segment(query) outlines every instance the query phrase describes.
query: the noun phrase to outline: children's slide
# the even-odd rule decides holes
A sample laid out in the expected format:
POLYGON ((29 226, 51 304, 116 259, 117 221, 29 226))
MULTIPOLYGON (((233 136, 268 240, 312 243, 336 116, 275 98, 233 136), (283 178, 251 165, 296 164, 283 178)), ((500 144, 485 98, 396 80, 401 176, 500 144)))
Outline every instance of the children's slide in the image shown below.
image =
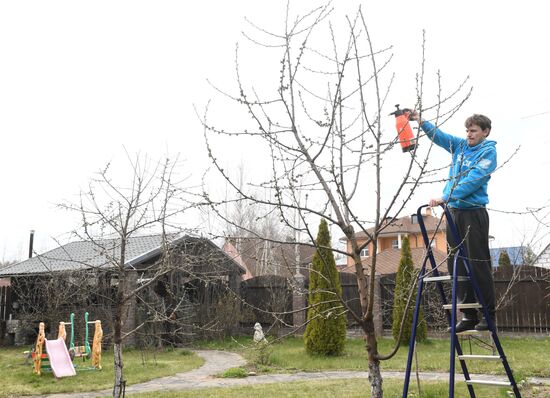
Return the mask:
POLYGON ((51 368, 55 377, 58 378, 70 376, 75 376, 76 372, 72 362, 64 340, 60 338, 55 340, 45 340, 45 343, 51 368))

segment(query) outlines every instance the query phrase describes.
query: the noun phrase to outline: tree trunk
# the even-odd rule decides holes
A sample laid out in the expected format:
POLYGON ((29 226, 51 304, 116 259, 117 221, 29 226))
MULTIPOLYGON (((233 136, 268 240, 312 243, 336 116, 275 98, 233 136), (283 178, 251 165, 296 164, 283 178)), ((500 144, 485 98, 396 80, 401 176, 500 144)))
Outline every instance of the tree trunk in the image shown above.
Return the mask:
POLYGON ((113 398, 119 398, 124 397, 125 391, 125 382, 123 374, 123 355, 122 334, 124 307, 124 288, 125 284, 124 275, 120 273, 115 307, 113 344, 114 354, 114 371, 115 377, 113 391, 113 398))
MULTIPOLYGON (((378 350, 377 339, 372 308, 369 304, 374 299, 373 295, 369 295, 369 285, 363 270, 363 266, 360 257, 356 238, 352 227, 345 228, 349 234, 345 234, 351 242, 354 261, 360 301, 363 317, 362 327, 364 332, 366 349, 368 356, 368 362, 369 374, 368 378, 371 386, 371 398, 383 398, 383 389, 382 387, 383 381, 380 369, 380 361, 378 358, 378 350)), ((370 286, 370 288, 374 291, 374 286, 370 286)))
POLYGON ((382 388, 383 381, 380 369, 380 362, 378 358, 378 350, 373 318, 365 320, 365 332, 366 348, 368 355, 368 370, 369 368, 368 377, 371 388, 371 398, 383 398, 383 386, 382 388))
POLYGON ((368 376, 371 387, 371 398, 383 398, 383 391, 382 384, 383 382, 380 370, 380 361, 370 362, 368 366, 369 370, 369 376, 368 376))
POLYGON ((120 398, 124 396, 125 385, 125 381, 123 377, 123 365, 122 346, 121 342, 116 343, 115 341, 114 346, 114 366, 115 380, 113 390, 113 398, 120 398))

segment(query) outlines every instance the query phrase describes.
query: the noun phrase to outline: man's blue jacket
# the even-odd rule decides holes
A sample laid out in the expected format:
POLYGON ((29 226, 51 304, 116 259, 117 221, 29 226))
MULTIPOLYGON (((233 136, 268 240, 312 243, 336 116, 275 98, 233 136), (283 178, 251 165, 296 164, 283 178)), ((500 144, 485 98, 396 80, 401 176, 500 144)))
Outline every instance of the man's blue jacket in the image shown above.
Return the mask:
POLYGON ((434 143, 452 154, 452 163, 449 170, 449 179, 444 188, 442 199, 452 208, 459 208, 463 209, 484 207, 489 202, 487 190, 488 182, 497 165, 496 146, 495 141, 485 139, 476 146, 470 147, 466 139, 456 137, 443 132, 430 122, 424 121, 421 125, 422 129, 434 143))

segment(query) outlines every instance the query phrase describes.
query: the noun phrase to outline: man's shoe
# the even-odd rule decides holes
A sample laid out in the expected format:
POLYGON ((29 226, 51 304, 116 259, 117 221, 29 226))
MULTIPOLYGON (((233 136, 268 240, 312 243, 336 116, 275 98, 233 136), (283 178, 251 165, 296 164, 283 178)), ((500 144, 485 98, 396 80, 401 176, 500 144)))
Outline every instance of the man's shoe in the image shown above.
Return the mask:
MULTIPOLYGON (((467 330, 472 330, 476 327, 477 321, 476 319, 469 319, 465 318, 456 324, 455 329, 455 333, 459 333, 463 332, 467 330)), ((447 330, 447 332, 451 333, 451 329, 450 326, 447 330)))
POLYGON ((483 317, 480 322, 476 325, 475 326, 475 330, 478 331, 485 331, 489 330, 488 322, 487 321, 485 317, 483 317))

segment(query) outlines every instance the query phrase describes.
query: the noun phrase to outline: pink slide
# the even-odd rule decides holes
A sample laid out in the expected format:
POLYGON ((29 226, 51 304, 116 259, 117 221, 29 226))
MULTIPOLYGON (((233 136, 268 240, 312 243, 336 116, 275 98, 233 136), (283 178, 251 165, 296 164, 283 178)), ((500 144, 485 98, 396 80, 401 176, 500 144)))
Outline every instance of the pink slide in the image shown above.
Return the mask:
POLYGON ((70 376, 75 376, 76 372, 72 362, 64 340, 62 339, 58 339, 54 340, 45 340, 45 343, 51 368, 55 377, 58 378, 70 376))

